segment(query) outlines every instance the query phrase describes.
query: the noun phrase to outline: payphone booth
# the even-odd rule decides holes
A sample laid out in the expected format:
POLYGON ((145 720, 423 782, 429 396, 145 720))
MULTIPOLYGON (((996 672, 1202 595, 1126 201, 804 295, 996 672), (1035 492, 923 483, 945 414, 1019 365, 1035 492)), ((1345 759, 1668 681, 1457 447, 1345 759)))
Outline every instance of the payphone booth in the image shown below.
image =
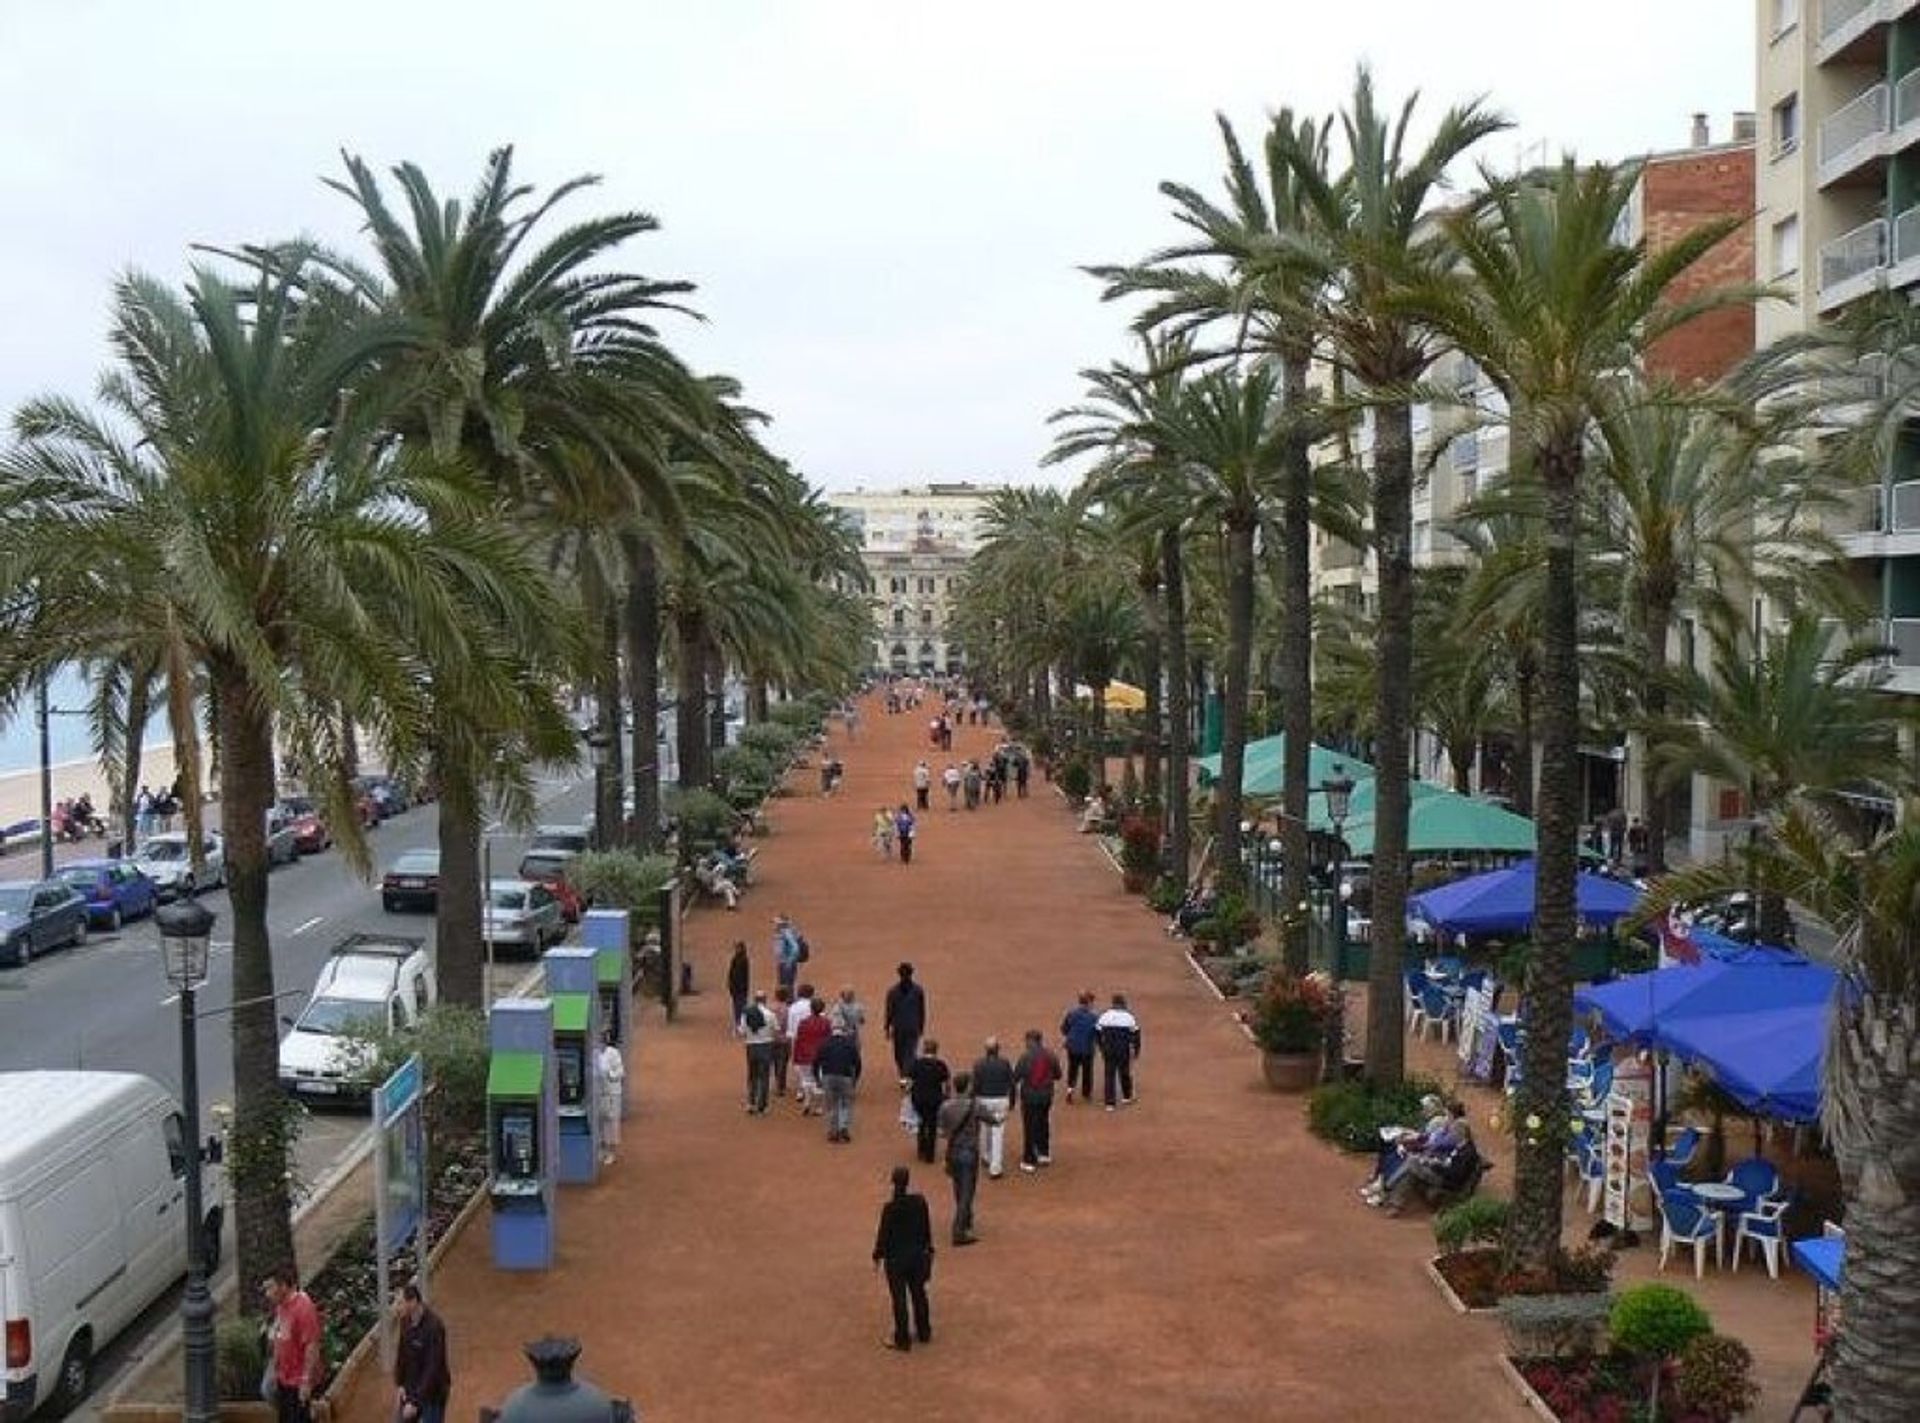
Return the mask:
POLYGON ((556 1169, 559 1157, 557 1123, 557 1081, 553 1063, 553 1005, 548 1001, 510 998, 497 1001, 489 1012, 490 1057, 487 1086, 492 1256, 497 1269, 534 1270, 552 1268, 555 1256, 556 1169))
POLYGON ((589 910, 582 918, 582 941, 596 952, 596 980, 600 1006, 600 1024, 628 1062, 628 1071, 621 1081, 621 1118, 629 1115, 633 1054, 637 1043, 638 1009, 634 992, 633 958, 630 947, 630 922, 627 910, 589 910))
POLYGON ((598 954, 590 948, 569 946, 550 949, 543 958, 548 997, 553 1006, 553 1052, 556 1071, 559 1148, 557 1179, 563 1184, 592 1184, 597 1178, 599 1159, 598 1124, 594 1108, 595 1076, 594 1070, 600 1032, 600 1004, 596 979, 598 954))

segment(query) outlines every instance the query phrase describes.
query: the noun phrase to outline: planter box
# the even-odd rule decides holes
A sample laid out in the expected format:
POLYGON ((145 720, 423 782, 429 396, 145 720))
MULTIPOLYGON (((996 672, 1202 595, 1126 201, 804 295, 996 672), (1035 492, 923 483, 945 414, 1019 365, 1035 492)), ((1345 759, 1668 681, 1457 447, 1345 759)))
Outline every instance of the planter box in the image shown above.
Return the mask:
POLYGON ((1496 1358, 1499 1369, 1508 1382, 1515 1390, 1523 1404, 1532 1412, 1547 1423, 1560 1423, 1560 1417, 1533 1388, 1504 1353, 1496 1358))
POLYGON ((1430 1257, 1424 1266, 1425 1272, 1451 1308, 1458 1314, 1494 1314, 1498 1306, 1470 1306, 1460 1299, 1444 1275, 1438 1268, 1441 1256, 1430 1257))
POLYGON ((1294 1093, 1307 1091, 1318 1083, 1320 1075, 1321 1056, 1318 1052, 1286 1053, 1263 1051, 1261 1055, 1263 1076, 1268 1086, 1276 1091, 1294 1093))

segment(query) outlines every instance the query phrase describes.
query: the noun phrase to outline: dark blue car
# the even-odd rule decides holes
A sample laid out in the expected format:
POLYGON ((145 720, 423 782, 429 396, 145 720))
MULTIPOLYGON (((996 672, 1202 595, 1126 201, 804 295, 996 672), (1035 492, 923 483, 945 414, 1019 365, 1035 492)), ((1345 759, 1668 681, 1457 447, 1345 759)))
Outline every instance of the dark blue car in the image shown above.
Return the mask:
POLYGON ((154 881, 130 863, 111 860, 90 860, 69 863, 58 870, 57 875, 84 899, 90 924, 116 931, 124 921, 152 913, 158 901, 158 890, 154 881))

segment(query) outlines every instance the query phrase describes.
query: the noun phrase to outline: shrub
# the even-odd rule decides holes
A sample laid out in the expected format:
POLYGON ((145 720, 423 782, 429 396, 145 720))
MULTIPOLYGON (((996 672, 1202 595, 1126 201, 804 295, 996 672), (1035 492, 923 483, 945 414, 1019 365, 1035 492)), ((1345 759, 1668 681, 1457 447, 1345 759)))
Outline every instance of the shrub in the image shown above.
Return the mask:
POLYGON ((1422 1096, 1441 1094, 1440 1084, 1431 1078, 1410 1076, 1397 1086, 1378 1088, 1364 1082, 1338 1082, 1317 1087, 1309 1097, 1309 1128, 1316 1135, 1349 1151, 1373 1153, 1380 1147, 1379 1128, 1420 1122, 1422 1096))
POLYGON ((1613 1306, 1608 1326, 1615 1345, 1624 1352, 1646 1360, 1663 1361, 1678 1356, 1695 1340, 1712 1332, 1711 1321, 1702 1307, 1683 1289, 1660 1283, 1642 1283, 1623 1292, 1613 1306))
POLYGON ((1606 1332, 1614 1302, 1611 1296, 1603 1294, 1557 1294, 1504 1297, 1498 1305, 1499 1316, 1507 1335, 1511 1352, 1517 1357, 1529 1359, 1587 1356, 1597 1352, 1606 1332))
POLYGON ((1718 1334, 1703 1334, 1690 1341, 1680 1353, 1675 1381, 1678 1398, 1687 1413, 1717 1423, 1742 1417, 1756 1408, 1761 1390, 1752 1377, 1753 1358, 1749 1350, 1738 1340, 1718 1334))
POLYGON ((429 1009, 414 1028, 396 1033, 377 1018, 352 1025, 342 1036, 365 1045, 370 1064, 369 1076, 374 1083, 382 1082, 416 1053, 420 1056, 430 1089, 422 1108, 429 1140, 435 1147, 464 1138, 477 1138, 485 1127, 486 1083, 491 1050, 486 1015, 476 1008, 439 1002, 429 1009))
POLYGON ((1120 804, 1130 810, 1137 809, 1141 798, 1141 781, 1136 771, 1134 762, 1130 755, 1124 763, 1123 772, 1118 792, 1120 804))
POLYGON ((260 1321, 242 1316, 231 1316, 218 1319, 215 1326, 215 1378, 218 1397, 224 1401, 259 1403, 261 1385, 266 1363, 265 1343, 260 1321))
POLYGON ((1475 1244, 1498 1242, 1504 1234, 1510 1209, 1508 1201, 1492 1197, 1476 1196, 1444 1209, 1434 1217, 1433 1228, 1436 1242, 1444 1252, 1456 1252, 1475 1244))
POLYGON ((776 763, 768 754, 751 746, 741 744, 723 749, 714 755, 715 778, 721 781, 747 781, 771 785, 777 774, 776 763))
POLYGON ((1148 892, 1146 900, 1149 907, 1159 913, 1171 915, 1184 902, 1185 892, 1178 880, 1171 876, 1163 876, 1155 882, 1148 892))
POLYGON ((1542 1269, 1511 1272, 1501 1280, 1502 1295, 1538 1296, 1579 1293, 1599 1293, 1607 1290, 1616 1260, 1614 1252, 1604 1244, 1590 1244, 1573 1251, 1557 1250, 1549 1267, 1542 1269))
POLYGON ((1256 1042, 1265 1051, 1277 1053, 1316 1052, 1324 1045, 1329 1027, 1339 1012, 1338 990, 1323 973, 1300 975, 1282 970, 1268 975, 1247 1019, 1256 1042))
POLYGON ((1129 876, 1143 881, 1152 876, 1159 866, 1160 837, 1159 828, 1155 822, 1142 815, 1129 815, 1122 822, 1120 829, 1122 844, 1121 860, 1123 872, 1129 876))
POLYGON ((629 910, 631 936, 636 938, 640 929, 658 925, 658 894, 677 873, 673 858, 663 855, 640 855, 630 850, 582 853, 574 858, 568 865, 568 879, 581 895, 600 907, 629 910))
POLYGON ((1092 788, 1092 772, 1087 760, 1076 756, 1067 762, 1058 777, 1058 782, 1063 793, 1073 800, 1081 801, 1087 798, 1092 788))
POLYGON ((712 791, 703 789, 676 790, 666 796, 669 812, 676 821, 683 853, 689 855, 701 853, 722 842, 736 820, 736 810, 726 799, 712 791))
POLYGON ((1258 937, 1262 926, 1259 913, 1238 893, 1227 893, 1220 896, 1211 915, 1197 922, 1192 933, 1192 938, 1217 943, 1223 952, 1230 952, 1258 937))
POLYGON ((760 753, 776 765, 784 765, 790 760, 801 738, 800 733, 792 727, 772 721, 754 723, 742 728, 739 745, 760 753))
POLYGON ((809 735, 818 730, 823 714, 815 710, 810 703, 804 700, 791 700, 773 704, 769 709, 769 722, 793 729, 801 735, 809 735))

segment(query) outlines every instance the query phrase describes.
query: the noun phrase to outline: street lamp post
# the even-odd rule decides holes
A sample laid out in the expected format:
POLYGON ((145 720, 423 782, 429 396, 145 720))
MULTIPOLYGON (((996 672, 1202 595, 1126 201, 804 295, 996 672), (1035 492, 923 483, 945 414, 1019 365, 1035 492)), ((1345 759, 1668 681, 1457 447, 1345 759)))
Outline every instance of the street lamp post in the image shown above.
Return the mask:
POLYGON ((1355 783, 1340 764, 1336 764, 1330 777, 1321 783, 1320 789, 1325 797, 1328 816, 1334 828, 1332 913, 1334 920, 1334 960, 1336 982, 1344 973, 1347 942, 1348 906, 1352 890, 1344 875, 1346 852, 1343 831, 1350 809, 1355 783))
POLYGON ((166 979, 179 995, 182 1104, 187 1136, 185 1181, 187 1250, 187 1275, 181 1308, 185 1370, 185 1423, 212 1423, 216 1419, 214 1306, 206 1275, 206 1243, 202 1238, 204 1215, 195 1004, 196 991, 207 979, 210 936, 215 922, 215 914, 191 896, 155 910, 166 979))
POLYGON ((600 727, 595 726, 586 736, 593 768, 595 790, 594 849, 605 850, 609 843, 608 809, 606 789, 606 777, 612 750, 611 741, 600 727))

